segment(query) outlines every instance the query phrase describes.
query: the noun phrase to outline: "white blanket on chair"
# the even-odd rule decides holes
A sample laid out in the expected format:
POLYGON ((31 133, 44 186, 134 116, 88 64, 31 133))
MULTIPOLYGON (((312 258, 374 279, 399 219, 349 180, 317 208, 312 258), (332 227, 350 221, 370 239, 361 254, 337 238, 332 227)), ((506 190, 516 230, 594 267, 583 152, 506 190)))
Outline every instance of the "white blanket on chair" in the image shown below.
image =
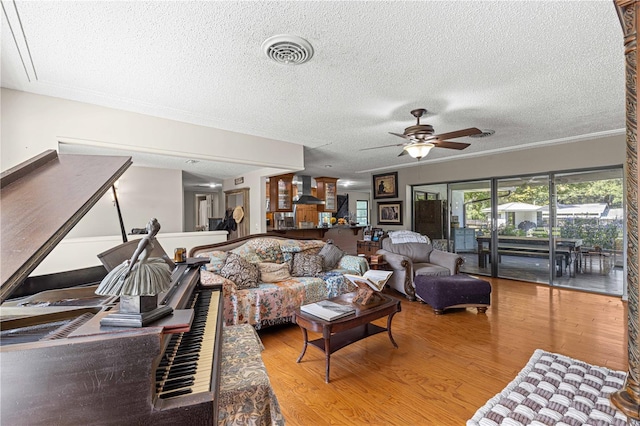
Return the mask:
POLYGON ((393 244, 406 243, 411 243, 415 242, 420 243, 431 243, 428 237, 412 231, 404 230, 394 231, 389 232, 389 236, 393 244))

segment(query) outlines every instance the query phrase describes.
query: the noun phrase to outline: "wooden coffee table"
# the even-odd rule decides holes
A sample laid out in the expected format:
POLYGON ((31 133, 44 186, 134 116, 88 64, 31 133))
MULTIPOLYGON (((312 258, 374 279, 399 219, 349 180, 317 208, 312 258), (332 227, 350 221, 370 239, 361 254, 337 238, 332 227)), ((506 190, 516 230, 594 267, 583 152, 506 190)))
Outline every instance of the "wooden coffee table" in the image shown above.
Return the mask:
POLYGON ((325 383, 329 383, 330 361, 330 355, 340 349, 365 338, 386 331, 393 346, 398 347, 391 333, 391 322, 394 315, 402 310, 400 300, 381 294, 382 300, 374 304, 365 306, 350 303, 356 293, 348 293, 329 300, 342 304, 354 306, 356 313, 333 321, 327 321, 301 311, 297 309, 294 314, 294 320, 301 328, 304 341, 302 352, 296 362, 300 362, 306 351, 308 343, 325 352, 326 366, 325 383), (371 321, 388 316, 386 329, 371 323, 371 321), (308 331, 321 333, 323 337, 310 341, 308 340, 308 331))

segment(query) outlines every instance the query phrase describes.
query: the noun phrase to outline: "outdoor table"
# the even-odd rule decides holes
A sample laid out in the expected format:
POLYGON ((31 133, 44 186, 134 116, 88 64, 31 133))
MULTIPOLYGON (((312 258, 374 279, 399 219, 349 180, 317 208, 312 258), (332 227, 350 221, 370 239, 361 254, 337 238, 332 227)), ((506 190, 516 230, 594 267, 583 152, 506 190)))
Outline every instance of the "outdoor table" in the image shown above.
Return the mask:
MULTIPOLYGON (((498 236, 498 250, 504 254, 511 254, 515 256, 521 255, 532 256, 548 257, 549 253, 549 238, 514 236, 501 236, 498 236)), ((575 276, 575 272, 579 265, 578 250, 582 244, 582 239, 564 238, 557 237, 552 239, 556 244, 556 253, 568 254, 567 261, 567 265, 573 263, 573 270, 569 272, 571 276, 575 276)), ((491 236, 477 236, 478 250, 478 263, 479 267, 486 267, 486 261, 487 257, 491 252, 491 236)), ((558 276, 562 276, 562 267, 558 272, 558 276)))

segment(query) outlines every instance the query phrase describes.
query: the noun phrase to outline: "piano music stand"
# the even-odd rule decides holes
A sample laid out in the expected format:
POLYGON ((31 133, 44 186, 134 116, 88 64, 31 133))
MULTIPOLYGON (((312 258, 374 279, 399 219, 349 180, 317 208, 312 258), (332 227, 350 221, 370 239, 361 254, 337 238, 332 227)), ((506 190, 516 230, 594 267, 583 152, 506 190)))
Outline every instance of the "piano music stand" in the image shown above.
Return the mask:
MULTIPOLYGON (((140 239, 136 239, 116 246, 103 252, 98 254, 97 256, 107 271, 107 273, 126 260, 130 259, 136 249, 140 239)), ((155 237, 150 241, 152 241, 154 247, 149 256, 150 257, 156 257, 164 259, 169 266, 171 270, 175 270, 175 264, 172 259, 167 254, 155 237)))

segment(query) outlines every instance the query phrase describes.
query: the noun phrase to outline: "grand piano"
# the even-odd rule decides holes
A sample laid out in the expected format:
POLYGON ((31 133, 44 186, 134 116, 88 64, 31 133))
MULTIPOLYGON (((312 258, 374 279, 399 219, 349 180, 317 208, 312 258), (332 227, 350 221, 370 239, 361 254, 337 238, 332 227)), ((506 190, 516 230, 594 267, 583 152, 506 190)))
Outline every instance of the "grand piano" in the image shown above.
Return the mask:
POLYGON ((1 208, 0 365, 0 423, 8 425, 71 424, 216 424, 217 420, 222 317, 222 302, 219 288, 204 288, 200 285, 198 264, 178 264, 173 271, 171 288, 157 299, 173 309, 173 314, 142 328, 106 327, 100 325, 101 318, 118 310, 118 297, 94 295, 94 290, 105 272, 96 275, 95 271, 66 271, 46 277, 29 277, 31 273, 82 217, 109 189, 131 164, 130 157, 59 155, 54 151, 48 151, 2 174, 0 186, 1 208))

